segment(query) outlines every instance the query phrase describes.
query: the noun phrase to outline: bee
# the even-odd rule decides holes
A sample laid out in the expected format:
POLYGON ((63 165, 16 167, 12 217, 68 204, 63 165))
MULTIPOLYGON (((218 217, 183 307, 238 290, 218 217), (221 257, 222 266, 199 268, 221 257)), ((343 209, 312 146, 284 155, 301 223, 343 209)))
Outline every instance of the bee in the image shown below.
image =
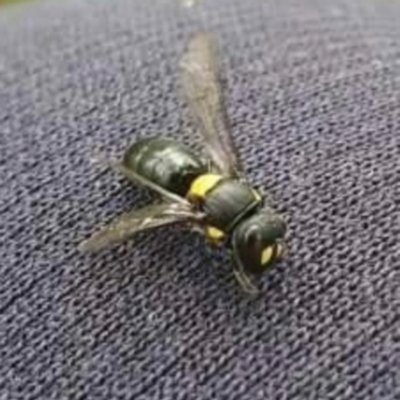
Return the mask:
POLYGON ((218 44, 214 36, 209 33, 197 33, 188 43, 179 62, 179 70, 183 91, 193 118, 201 134, 203 152, 198 153, 180 141, 159 137, 144 138, 134 143, 125 151, 121 161, 102 160, 107 166, 132 183, 149 189, 159 195, 159 199, 154 203, 121 215, 80 244, 80 250, 97 250, 128 239, 138 232, 169 225, 177 225, 201 232, 207 242, 224 247, 233 257, 233 273, 244 291, 251 294, 260 293, 254 282, 254 278, 263 272, 276 260, 282 257, 285 247, 286 224, 284 218, 266 204, 261 193, 253 188, 246 176, 230 130, 222 84, 223 80, 218 44))

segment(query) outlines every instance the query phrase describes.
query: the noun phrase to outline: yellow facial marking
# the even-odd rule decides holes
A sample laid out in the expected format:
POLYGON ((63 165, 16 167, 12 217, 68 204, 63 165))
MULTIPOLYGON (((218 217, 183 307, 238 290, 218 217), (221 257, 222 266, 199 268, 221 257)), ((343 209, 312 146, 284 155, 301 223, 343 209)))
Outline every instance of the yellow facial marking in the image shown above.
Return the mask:
POLYGON ((195 179, 190 188, 188 195, 190 197, 205 198, 208 191, 215 187, 218 182, 222 179, 222 176, 217 174, 204 174, 195 179))
POLYGON ((207 226, 206 230, 206 234, 209 239, 213 241, 217 241, 221 240, 224 236, 224 232, 216 228, 211 226, 207 226))
POLYGON ((268 246, 270 247, 266 247, 262 252, 261 257, 261 264, 264 265, 270 262, 272 258, 274 250, 273 246, 268 246))

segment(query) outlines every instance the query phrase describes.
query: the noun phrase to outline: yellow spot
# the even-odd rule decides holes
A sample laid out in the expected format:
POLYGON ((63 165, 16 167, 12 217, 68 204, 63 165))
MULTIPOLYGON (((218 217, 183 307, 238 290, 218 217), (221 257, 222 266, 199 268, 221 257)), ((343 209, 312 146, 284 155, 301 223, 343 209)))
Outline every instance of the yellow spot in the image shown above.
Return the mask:
POLYGON ((221 240, 224 236, 224 232, 216 228, 211 226, 207 226, 206 229, 206 234, 208 238, 209 239, 213 241, 217 241, 221 240))
POLYGON ((222 179, 222 176, 217 174, 204 174, 195 179, 190 188, 188 195, 188 197, 195 197, 199 198, 204 199, 208 191, 215 187, 218 182, 222 179))
POLYGON ((264 265, 270 262, 272 258, 274 250, 272 246, 268 246, 270 247, 266 247, 262 252, 261 257, 261 264, 264 265))

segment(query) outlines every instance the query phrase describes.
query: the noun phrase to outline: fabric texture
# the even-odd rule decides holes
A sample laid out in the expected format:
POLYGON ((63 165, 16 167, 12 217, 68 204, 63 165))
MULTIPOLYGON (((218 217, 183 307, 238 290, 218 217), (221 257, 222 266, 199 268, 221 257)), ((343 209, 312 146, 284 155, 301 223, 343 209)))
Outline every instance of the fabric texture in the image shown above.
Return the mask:
POLYGON ((400 2, 393 0, 312 1, 202 0, 189 9, 179 1, 66 0, 25 3, 0 9, 0 361, 0 399, 175 399, 374 399, 400 399, 400 31, 400 2), (76 246, 94 230, 123 211, 149 203, 153 195, 130 185, 92 161, 98 149, 119 155, 127 145, 140 137, 163 134, 195 146, 198 140, 178 83, 177 63, 189 36, 200 30, 210 30, 218 36, 223 49, 229 113, 234 135, 252 183, 269 195, 275 207, 290 217, 287 257, 259 280, 262 296, 254 301, 243 298, 231 272, 232 265, 224 253, 210 248, 196 235, 170 228, 154 231, 126 244, 94 254, 80 254, 76 246))

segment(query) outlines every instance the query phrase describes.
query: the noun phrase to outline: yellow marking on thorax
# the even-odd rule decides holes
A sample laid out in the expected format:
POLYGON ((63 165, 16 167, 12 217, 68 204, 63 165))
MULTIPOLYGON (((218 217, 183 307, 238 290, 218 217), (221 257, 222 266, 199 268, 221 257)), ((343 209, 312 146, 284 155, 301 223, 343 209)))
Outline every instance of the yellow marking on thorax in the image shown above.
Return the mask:
POLYGON ((221 181, 223 177, 217 174, 204 174, 195 179, 191 185, 188 195, 189 198, 192 197, 204 199, 208 191, 214 188, 217 184, 217 183, 221 181))

